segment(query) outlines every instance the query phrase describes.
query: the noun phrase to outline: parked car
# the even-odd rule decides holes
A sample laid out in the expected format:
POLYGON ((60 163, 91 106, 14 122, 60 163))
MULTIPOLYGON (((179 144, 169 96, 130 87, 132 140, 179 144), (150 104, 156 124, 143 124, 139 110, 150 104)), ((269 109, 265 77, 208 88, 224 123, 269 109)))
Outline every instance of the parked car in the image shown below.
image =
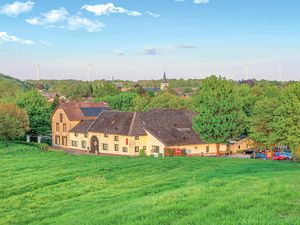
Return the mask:
POLYGON ((269 159, 266 154, 259 152, 255 154, 255 159, 268 160, 269 159))
POLYGON ((285 157, 286 160, 292 160, 292 153, 287 151, 285 151, 281 154, 285 157))
POLYGON ((274 152, 273 155, 273 160, 284 160, 285 158, 285 156, 280 152, 274 152))
POLYGON ((247 149, 243 151, 242 150, 242 154, 253 154, 254 150, 253 148, 248 148, 250 149, 247 149))

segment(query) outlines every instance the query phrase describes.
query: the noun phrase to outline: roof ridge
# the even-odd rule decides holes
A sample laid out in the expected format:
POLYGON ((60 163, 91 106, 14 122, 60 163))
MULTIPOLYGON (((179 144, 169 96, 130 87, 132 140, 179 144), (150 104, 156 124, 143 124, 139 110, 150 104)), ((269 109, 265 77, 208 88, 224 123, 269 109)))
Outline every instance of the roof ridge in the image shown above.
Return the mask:
POLYGON ((100 116, 104 111, 110 111, 108 110, 102 110, 96 118, 95 121, 94 119, 90 126, 86 129, 86 132, 89 132, 90 129, 95 122, 100 116))
POLYGON ((133 128, 133 127, 136 117, 137 112, 134 112, 133 117, 131 121, 131 122, 128 135, 131 136, 133 128))

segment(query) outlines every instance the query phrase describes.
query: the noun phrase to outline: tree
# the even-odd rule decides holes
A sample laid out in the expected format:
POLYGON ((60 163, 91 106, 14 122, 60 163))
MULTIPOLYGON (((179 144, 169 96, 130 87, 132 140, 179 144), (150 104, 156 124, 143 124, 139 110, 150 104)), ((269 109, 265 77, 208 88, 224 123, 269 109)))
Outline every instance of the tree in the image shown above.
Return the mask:
POLYGON ((128 92, 129 93, 122 93, 118 95, 114 96, 109 96, 103 99, 109 104, 109 105, 113 110, 128 111, 133 111, 134 107, 134 105, 133 101, 137 94, 128 92))
POLYGON ((29 119, 27 113, 23 110, 19 108, 14 104, 0 104, 0 138, 5 141, 16 139, 21 137, 25 135, 25 132, 29 130, 29 119))
POLYGON ((54 100, 51 105, 51 109, 53 113, 57 107, 60 103, 58 94, 56 94, 54 100))
POLYGON ((12 102, 16 102, 17 97, 22 93, 22 90, 19 84, 11 80, 5 79, 0 79, 0 102, 4 102, 2 103, 8 102, 6 103, 12 102))
POLYGON ((193 129, 200 135, 200 139, 208 143, 217 143, 217 153, 219 154, 221 143, 227 143, 229 139, 239 137, 245 128, 245 117, 242 109, 242 105, 238 97, 236 89, 233 83, 221 77, 211 76, 203 81, 200 87, 200 91, 198 95, 194 97, 194 111, 199 114, 193 118, 193 129))
POLYGON ((114 96, 120 93, 119 92, 119 91, 114 83, 105 81, 99 81, 95 83, 94 82, 93 89, 93 96, 96 98, 103 98, 109 96, 114 96))
POLYGON ((144 112, 148 110, 149 110, 149 104, 151 100, 151 97, 147 96, 143 97, 139 95, 137 96, 133 99, 133 110, 136 111, 140 112, 144 112))
POLYGON ((250 122, 250 137, 256 141, 259 144, 270 149, 272 156, 272 151, 275 146, 279 143, 278 137, 275 133, 274 123, 275 117, 275 111, 279 106, 279 102, 278 98, 265 96, 262 96, 255 104, 253 110, 252 116, 250 122))
POLYGON ((285 91, 282 95, 280 99, 280 105, 275 111, 274 116, 274 120, 272 125, 274 130, 274 135, 280 144, 282 144, 291 147, 292 150, 295 157, 293 158, 299 157, 300 149, 300 101, 295 94, 288 91, 285 91))
POLYGON ((168 92, 162 92, 162 93, 154 97, 150 103, 149 107, 152 108, 157 108, 157 109, 161 108, 180 109, 188 109, 189 107, 186 100, 183 98, 177 96, 168 92))
POLYGON ((51 132, 51 119, 50 119, 52 111, 51 106, 41 94, 35 90, 31 90, 31 91, 25 93, 18 99, 17 104, 20 108, 22 108, 26 110, 28 114, 30 123, 30 133, 32 134, 43 135, 49 135, 51 132))

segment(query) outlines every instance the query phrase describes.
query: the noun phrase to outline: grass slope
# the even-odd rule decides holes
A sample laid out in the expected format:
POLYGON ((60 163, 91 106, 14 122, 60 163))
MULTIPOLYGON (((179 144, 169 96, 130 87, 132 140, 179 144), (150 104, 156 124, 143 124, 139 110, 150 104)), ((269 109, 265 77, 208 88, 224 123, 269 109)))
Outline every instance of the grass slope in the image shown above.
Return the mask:
POLYGON ((167 158, 163 159, 145 158, 110 157, 77 156, 69 155, 59 152, 41 152, 28 146, 14 145, 7 149, 0 144, 0 224, 119 224, 233 224, 300 224, 299 214, 300 210, 300 164, 295 163, 217 158, 167 158))

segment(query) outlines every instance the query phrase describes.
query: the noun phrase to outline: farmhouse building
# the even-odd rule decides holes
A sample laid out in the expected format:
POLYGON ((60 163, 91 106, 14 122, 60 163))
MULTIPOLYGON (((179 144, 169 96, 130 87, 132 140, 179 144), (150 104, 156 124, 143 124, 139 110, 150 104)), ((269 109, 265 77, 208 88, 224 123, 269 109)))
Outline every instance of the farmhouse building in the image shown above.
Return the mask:
POLYGON ((70 135, 69 131, 77 125, 82 121, 89 120, 95 120, 96 118, 102 110, 108 110, 110 109, 106 103, 102 102, 98 103, 78 102, 74 103, 71 102, 69 103, 60 104, 59 106, 52 115, 52 143, 56 146, 66 147, 70 147, 70 135))
MULTIPOLYGON (((53 140, 54 146, 102 154, 118 155, 135 156, 139 155, 142 150, 145 155, 153 155, 158 154, 165 155, 166 151, 186 150, 189 155, 213 155, 217 154, 217 145, 204 143, 196 132, 192 128, 192 119, 195 114, 187 110, 157 109, 150 110, 147 112, 122 112, 110 110, 105 103, 94 103, 89 105, 81 103, 68 103, 60 106, 54 113, 52 117, 53 140)), ((220 151, 224 152, 228 149, 226 144, 221 144, 220 151)))

